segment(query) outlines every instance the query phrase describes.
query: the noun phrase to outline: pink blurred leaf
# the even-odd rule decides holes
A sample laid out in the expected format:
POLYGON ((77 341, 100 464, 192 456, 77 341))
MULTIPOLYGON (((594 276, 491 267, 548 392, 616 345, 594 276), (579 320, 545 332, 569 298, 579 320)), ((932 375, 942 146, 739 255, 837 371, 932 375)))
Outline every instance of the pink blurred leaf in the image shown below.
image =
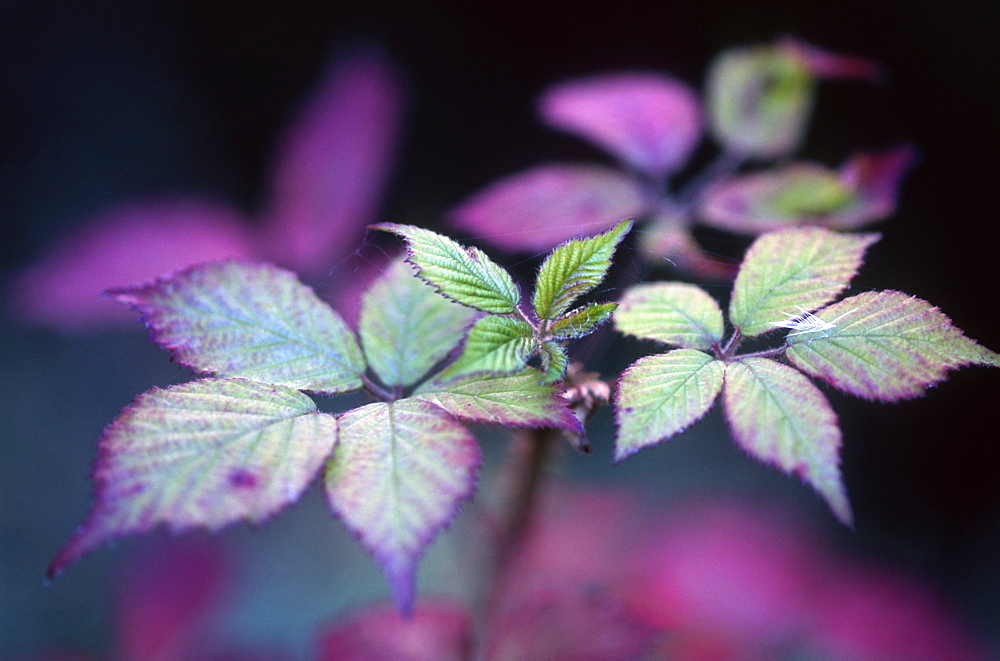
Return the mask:
POLYGON ((312 96, 289 126, 280 143, 274 169, 271 196, 260 238, 260 255, 308 273, 320 272, 357 247, 362 238, 365 226, 373 220, 388 176, 400 130, 403 96, 398 75, 387 59, 375 50, 358 52, 333 62, 312 96))
POLYGON ((854 229, 870 222, 891 216, 895 213, 900 186, 903 178, 917 161, 917 151, 909 145, 878 152, 856 154, 841 166, 838 172, 844 184, 856 192, 857 204, 829 217, 827 225, 836 229, 854 229))
POLYGON ((501 179, 475 194, 452 211, 451 216, 454 224, 499 247, 510 250, 546 250, 563 241, 578 236, 603 231, 627 217, 644 214, 648 204, 638 183, 624 173, 606 167, 560 164, 545 164, 501 179))
POLYGON ((667 175, 682 166, 701 137, 702 130, 699 101, 696 95, 687 85, 666 76, 654 73, 619 73, 567 81, 553 86, 543 94, 539 101, 539 111, 543 120, 551 126, 580 136, 607 150, 635 169, 654 176, 667 175))
POLYGON ((689 227, 690 221, 685 218, 678 218, 676 214, 659 214, 639 232, 640 248, 646 252, 648 260, 664 260, 676 269, 700 278, 715 281, 735 279, 739 264, 730 259, 708 253, 699 247, 689 227))
POLYGON ((12 305, 16 314, 31 322, 69 330, 86 330, 133 322, 134 316, 99 296, 105 289, 143 282, 197 263, 219 259, 250 257, 252 248, 245 232, 245 221, 239 213, 219 203, 195 199, 168 199, 120 206, 101 213, 57 244, 52 251, 21 273, 11 285, 12 305))
POLYGON ((879 64, 871 60, 857 56, 835 53, 812 45, 791 37, 786 37, 778 41, 779 48, 804 62, 813 75, 819 78, 828 79, 857 79, 875 83, 880 82, 884 75, 884 68, 879 64))

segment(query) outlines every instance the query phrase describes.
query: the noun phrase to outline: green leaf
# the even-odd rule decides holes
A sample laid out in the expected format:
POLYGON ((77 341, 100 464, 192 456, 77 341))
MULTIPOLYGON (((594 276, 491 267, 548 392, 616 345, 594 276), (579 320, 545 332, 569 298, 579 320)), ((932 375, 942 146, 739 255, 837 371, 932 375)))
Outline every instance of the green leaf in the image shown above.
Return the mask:
POLYGON ((238 520, 262 521, 298 499, 330 453, 338 437, 335 417, 318 412, 311 398, 293 389, 241 379, 206 379, 162 389, 154 389, 136 398, 104 432, 94 473, 96 501, 89 516, 53 562, 49 571, 50 577, 92 549, 115 537, 148 531, 163 522, 176 532, 200 526, 214 530, 238 520))
POLYGON ((409 386, 416 382, 460 343, 476 316, 476 312, 444 297, 424 281, 417 277, 411 265, 401 260, 392 264, 363 296, 359 325, 359 332, 368 363, 386 386, 409 386))
POLYGON ((605 322, 617 308, 618 303, 592 303, 581 307, 558 318, 551 323, 548 330, 550 336, 557 340, 564 340, 575 339, 591 333, 599 326, 605 322))
POLYGON ((542 369, 545 375, 543 379, 543 383, 551 384, 562 380, 565 376, 568 363, 568 357, 565 348, 556 342, 552 341, 545 341, 540 346, 540 353, 542 360, 542 369))
POLYGON ((416 568, 421 555, 437 534, 452 520, 461 502, 471 496, 475 487, 475 474, 480 462, 480 454, 473 435, 441 408, 425 401, 404 399, 389 403, 374 403, 344 413, 340 419, 340 441, 328 464, 325 480, 325 489, 332 508, 375 556, 389 581, 398 608, 405 613, 411 612, 414 598, 416 568))
POLYGON ((727 417, 737 443, 752 456, 789 474, 795 474, 814 488, 826 501, 838 519, 847 526, 852 525, 852 515, 839 467, 840 432, 835 415, 826 398, 819 389, 795 369, 765 358, 747 358, 728 365, 725 374, 724 400, 727 417))
POLYGON ((242 377, 327 394, 349 391, 362 387, 360 376, 365 370, 365 362, 354 336, 341 317, 289 272, 271 265, 225 261, 198 265, 148 285, 110 292, 116 299, 139 310, 156 343, 172 351, 177 361, 200 372, 226 377, 242 377))
POLYGON ((533 299, 534 310, 540 319, 553 319, 563 314, 576 299, 595 288, 604 278, 611 264, 611 257, 617 246, 633 226, 632 220, 625 220, 606 232, 584 239, 572 239, 556 247, 540 267, 533 299))
POLYGON ((628 288, 614 315, 614 324, 619 331, 640 338, 693 349, 709 350, 721 342, 724 326, 722 311, 714 299, 702 289, 691 284, 658 282, 638 285, 628 288))
POLYGON ((937 308, 922 300, 897 291, 867 292, 845 299, 818 312, 815 317, 831 327, 814 332, 804 332, 788 337, 787 357, 798 368, 829 383, 840 390, 864 398, 883 401, 896 401, 921 395, 926 388, 944 380, 948 370, 968 364, 1000 365, 998 355, 967 337, 937 308))
POLYGON ((525 367, 534 347, 533 330, 529 324, 523 321, 506 317, 489 315, 478 319, 470 330, 462 353, 457 360, 445 369, 437 378, 442 381, 470 373, 480 373, 508 374, 519 371, 525 367))
POLYGON ((480 310, 497 314, 512 314, 520 300, 520 293, 509 274, 477 248, 466 248, 446 237, 431 231, 413 226, 390 223, 380 223, 371 228, 397 233, 407 241, 409 252, 408 260, 419 269, 419 275, 437 288, 443 294, 464 305, 480 310))
POLYGON ((725 365, 704 352, 691 349, 678 349, 664 354, 644 357, 633 364, 621 375, 615 395, 615 413, 619 429, 614 452, 616 462, 644 447, 657 443, 683 431, 707 413, 722 388, 725 365))
POLYGON ((752 337, 774 330, 775 325, 801 312, 814 310, 828 303, 847 286, 859 267, 866 249, 880 237, 876 234, 840 234, 820 228, 798 228, 763 234, 752 244, 745 257, 736 280, 729 308, 730 321, 744 336, 752 337))
POLYGON ((536 370, 530 368, 513 375, 486 376, 480 375, 464 377, 444 383, 435 380, 421 385, 414 396, 438 405, 459 419, 508 426, 531 427, 554 427, 577 433, 583 433, 582 425, 569 409, 565 400, 556 388, 541 383, 542 375, 536 370))

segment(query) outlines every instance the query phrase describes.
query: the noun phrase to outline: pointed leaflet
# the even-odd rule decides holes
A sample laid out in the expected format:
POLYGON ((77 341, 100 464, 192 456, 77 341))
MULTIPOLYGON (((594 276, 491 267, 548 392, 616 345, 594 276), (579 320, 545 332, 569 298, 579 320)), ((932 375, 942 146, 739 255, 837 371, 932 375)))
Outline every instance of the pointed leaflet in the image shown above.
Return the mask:
POLYGON ((541 251, 584 232, 599 231, 612 226, 624 218, 642 215, 654 205, 647 197, 638 181, 627 174, 607 167, 550 163, 505 177, 473 195, 450 213, 455 225, 472 232, 494 245, 509 250, 541 251))
POLYGON ((201 526, 214 530, 243 518, 258 523, 297 500, 329 454, 338 437, 335 417, 317 412, 314 402, 307 396, 290 388, 240 379, 206 379, 162 389, 154 389, 138 397, 105 431, 93 476, 96 483, 96 502, 87 520, 51 564, 50 576, 109 539, 132 533, 145 532, 164 522, 175 532, 201 526))
POLYGON ((846 525, 852 525, 852 516, 839 468, 839 450, 841 443, 841 433, 834 413, 825 397, 816 386, 795 369, 765 358, 747 358, 727 365, 725 376, 724 399, 727 418, 737 443, 752 456, 785 472, 796 474, 815 489, 827 502, 838 519, 846 525))
POLYGON ((481 375, 460 378, 449 382, 431 381, 418 388, 414 397, 436 404, 458 419, 509 426, 536 427, 554 427, 581 434, 583 430, 580 422, 572 413, 556 388, 541 383, 542 373, 530 368, 516 374, 495 376, 481 375))
POLYGON ((691 349, 679 349, 663 354, 644 357, 628 368, 620 378, 615 397, 615 412, 619 430, 615 445, 615 462, 619 461, 638 450, 666 439, 684 430, 707 413, 722 388, 725 365, 704 352, 691 349))
POLYGON ((876 234, 839 234, 819 228, 802 228, 764 234, 752 244, 745 256, 735 283, 729 310, 730 322, 746 336, 751 337, 773 330, 772 323, 787 319, 800 308, 810 311, 826 304, 847 287, 861 263, 865 250, 880 237, 876 234))
POLYGON ((270 265, 228 261, 199 265, 144 286, 111 292, 117 300, 129 304, 142 313, 142 320, 151 328, 154 341, 173 352, 176 360, 198 371, 229 377, 244 377, 320 393, 338 393, 360 388, 365 362, 353 334, 339 316, 291 273, 270 265))
POLYGON ((606 149, 631 167, 654 176, 663 176, 683 165, 700 138, 702 130, 699 101, 695 93, 687 85, 661 74, 630 72, 596 76, 560 83, 548 89, 539 101, 539 112, 543 120, 551 126, 579 135, 606 149))
POLYGON ((376 557, 390 583, 397 606, 402 612, 410 612, 413 604, 417 563, 429 543, 453 518, 461 501, 471 496, 475 486, 475 472, 481 459, 473 435, 441 408, 424 401, 404 399, 389 403, 374 403, 349 411, 341 416, 339 443, 329 462, 325 478, 325 488, 331 506, 376 557))
POLYGON ((614 324, 619 331, 640 338, 693 349, 709 350, 721 341, 724 328, 723 315, 716 301, 702 289, 693 285, 681 283, 648 283, 630 287, 620 302, 614 317, 614 324))
POLYGON ((579 338, 592 332, 599 326, 605 322, 617 308, 618 303, 591 303, 572 311, 553 321, 548 329, 549 336, 557 340, 566 340, 579 338))
POLYGON ((401 235, 407 242, 410 256, 408 260, 419 269, 419 275, 437 288, 444 294, 460 303, 484 311, 499 314, 511 314, 521 297, 509 274, 477 248, 466 248, 444 236, 431 231, 413 226, 390 223, 381 223, 371 227, 401 235))
POLYGON ((556 247, 541 265, 537 278, 533 301, 534 310, 540 319, 553 319, 564 313, 577 298, 592 290, 602 281, 611 265, 611 257, 617 246, 632 227, 632 220, 625 220, 606 232, 586 239, 573 239, 556 247))
POLYGON ((391 265, 363 296, 359 327, 359 333, 368 362, 383 384, 390 386, 409 386, 417 381, 459 344, 476 316, 475 311, 447 299, 418 277, 410 264, 400 260, 391 265))
POLYGON ((816 317, 834 326, 817 333, 804 333, 788 337, 787 359, 806 373, 815 376, 848 393, 864 398, 885 401, 896 401, 922 395, 925 389, 945 379, 947 370, 969 364, 1000 365, 997 354, 969 339, 937 308, 924 301, 896 291, 866 292, 820 310, 816 317))
POLYGON ((490 315, 478 319, 469 331, 462 353, 456 361, 449 366, 439 375, 437 379, 446 380, 464 374, 479 372, 494 373, 513 373, 525 367, 534 347, 533 329, 524 321, 501 316, 490 315))

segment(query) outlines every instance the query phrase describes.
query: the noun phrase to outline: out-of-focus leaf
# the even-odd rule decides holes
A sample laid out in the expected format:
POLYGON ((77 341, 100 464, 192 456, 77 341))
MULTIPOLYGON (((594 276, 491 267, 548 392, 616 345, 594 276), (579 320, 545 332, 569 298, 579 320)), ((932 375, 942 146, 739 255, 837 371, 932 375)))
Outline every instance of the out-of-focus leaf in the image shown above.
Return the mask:
POLYGON ((437 288, 444 294, 462 304, 488 312, 502 314, 512 313, 520 299, 520 294, 509 274, 477 248, 467 248, 440 234, 414 226, 389 223, 381 223, 371 227, 401 235, 407 242, 410 257, 407 259, 419 269, 419 275, 437 288))
POLYGON ((888 217, 895 213, 900 186, 903 178, 918 159, 916 151, 912 146, 908 145, 879 152, 856 154, 841 166, 838 174, 847 186, 856 191, 856 202, 829 217, 826 224, 835 229, 854 229, 870 222, 888 217))
POLYGON ((690 349, 678 349, 667 353, 642 358, 627 369, 620 378, 615 397, 615 412, 619 429, 614 452, 616 463, 640 449, 664 440, 684 430, 703 416, 710 409, 723 385, 724 363, 701 351, 690 349))
POLYGON ((521 320, 507 317, 489 315, 478 319, 469 331, 462 354, 437 377, 443 381, 465 374, 481 372, 499 374, 504 373, 508 374, 519 371, 525 367, 534 346, 533 331, 530 325, 521 320))
POLYGON ((182 269, 192 264, 223 258, 246 258, 252 254, 252 244, 245 231, 245 221, 239 213, 219 203, 195 199, 167 199, 120 206, 98 214, 60 242, 47 254, 16 277, 9 287, 12 313, 29 322, 72 331, 81 331, 134 323, 134 316, 99 295, 106 289, 141 282, 182 269))
POLYGON ((48 573, 51 577, 86 553, 112 538, 150 530, 162 522, 176 532, 200 526, 214 530, 242 519, 258 523, 297 500, 329 454, 338 438, 336 418, 319 412, 309 396, 281 386, 240 379, 207 379, 147 392, 126 408, 104 433, 93 477, 96 483, 96 502, 86 521, 52 562, 48 573))
POLYGON ((198 265, 148 285, 113 292, 114 297, 140 311, 156 342, 172 351, 177 361, 199 371, 227 377, 244 377, 320 393, 338 393, 360 388, 365 362, 353 334, 340 317, 291 273, 271 265, 226 261, 198 265))
POLYGON ((442 409, 426 401, 405 399, 387 403, 374 403, 349 411, 341 416, 339 442, 326 470, 325 485, 330 505, 376 557, 390 584, 397 607, 405 614, 413 610, 417 564, 427 545, 453 518, 461 502, 472 495, 475 485, 475 473, 480 461, 479 449, 472 434, 442 409))
POLYGON ((530 427, 553 427, 581 434, 584 428, 567 406, 566 402, 555 388, 541 383, 543 375, 536 370, 530 368, 522 372, 511 375, 476 375, 442 383, 436 380, 421 385, 413 396, 436 404, 455 417, 464 420, 509 426, 530 427))
POLYGON ((576 299, 594 289, 604 278, 611 265, 611 257, 618 245, 633 226, 632 220, 625 220, 606 232, 584 239, 573 239, 556 247, 541 265, 537 278, 533 301, 534 310, 540 319, 552 320, 566 312, 576 299))
POLYGON ((539 100, 539 112, 544 122, 554 127, 583 137, 612 153, 634 169, 656 176, 666 175, 683 165, 701 137, 702 129, 699 103, 696 94, 685 84, 660 74, 631 72, 597 76, 563 82, 549 88, 539 100))
POLYGON ((550 335, 557 340, 566 340, 578 338, 590 333, 607 320, 617 308, 618 303, 593 303, 581 307, 553 321, 549 328, 550 335))
POLYGON ((852 525, 852 515, 839 468, 839 453, 841 434, 835 415, 827 400, 817 387, 795 369, 765 358, 747 358, 727 365, 725 376, 724 400, 727 418, 737 443, 752 456, 789 474, 794 474, 813 487, 826 501, 837 518, 846 525, 852 525))
POLYGON ((565 377, 568 364, 568 356, 565 348, 555 341, 545 341, 539 347, 540 354, 542 361, 542 368, 544 372, 543 383, 549 384, 557 382, 561 380, 565 377))
POLYGON ((841 390, 863 398, 885 401, 896 401, 921 395, 926 388, 944 380, 948 370, 969 364, 1000 366, 1000 356, 967 337, 937 308, 924 301, 897 291, 867 292, 846 299, 819 311, 816 317, 833 327, 814 333, 803 333, 789 337, 788 359, 804 372, 822 379, 841 390))
POLYGON ((676 270, 704 279, 716 281, 723 280, 732 281, 736 276, 738 264, 730 259, 706 252, 697 243, 690 229, 692 221, 685 213, 662 213, 655 216, 646 224, 639 236, 639 250, 643 251, 650 263, 665 262, 676 270))
POLYGON ((875 83, 880 81, 884 74, 882 66, 871 60, 856 56, 834 53, 793 38, 785 37, 778 41, 778 48, 791 56, 798 58, 809 70, 815 76, 822 79, 857 79, 875 83))
POLYGON ((477 315, 475 311, 445 298, 431 286, 419 278, 410 264, 400 260, 390 265, 364 296, 359 326, 359 333, 369 365, 386 386, 409 386, 417 381, 459 344, 477 315))
POLYGON ((396 71, 383 55, 375 50, 361 50, 334 60, 312 95, 293 119, 280 141, 272 178, 272 189, 261 234, 260 253, 298 270, 313 273, 321 272, 355 249, 360 242, 366 225, 375 217, 400 133, 403 101, 402 85, 396 71))
POLYGON ((454 224, 499 247, 509 250, 544 251, 561 242, 584 233, 601 231, 628 217, 641 216, 651 206, 638 183, 626 174, 606 167, 562 164, 545 164, 501 179, 475 194, 450 213, 454 224))
POLYGON ((700 287, 684 283, 667 282, 637 284, 627 290, 614 315, 614 324, 619 331, 643 339, 649 339, 671 345, 694 349, 707 350, 721 342, 724 329, 723 314, 716 301, 700 287))
POLYGON ((810 311, 825 305, 847 287, 860 265, 866 249, 879 238, 879 234, 840 234, 819 228, 799 228, 764 234, 751 245, 745 256, 736 280, 729 308, 729 321, 747 337, 753 337, 774 329, 774 324, 795 315, 799 309, 810 311))

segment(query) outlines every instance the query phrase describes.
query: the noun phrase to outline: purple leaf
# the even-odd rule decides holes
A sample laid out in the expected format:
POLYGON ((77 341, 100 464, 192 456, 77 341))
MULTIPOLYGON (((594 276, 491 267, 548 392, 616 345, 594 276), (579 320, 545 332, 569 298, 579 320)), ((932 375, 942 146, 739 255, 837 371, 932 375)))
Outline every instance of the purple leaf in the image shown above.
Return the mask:
POLYGON ((840 54, 822 49, 791 37, 785 37, 778 42, 779 48, 803 62, 814 76, 824 79, 856 79, 875 83, 880 82, 884 75, 883 66, 871 60, 856 56, 840 54))
POLYGON ((154 389, 138 397, 104 432, 93 477, 96 483, 96 501, 86 521, 54 559, 47 574, 51 577, 86 553, 112 538, 148 531, 164 522, 175 532, 200 527, 215 530, 244 518, 256 524, 298 499, 332 449, 337 437, 336 418, 316 411, 315 403, 307 396, 289 388, 239 379, 206 379, 162 389, 154 389))
POLYGON ((472 196, 452 211, 451 218, 456 225, 497 246, 509 250, 546 250, 561 242, 578 236, 600 232, 631 216, 642 215, 649 205, 638 183, 624 173, 605 167, 562 164, 545 164, 501 179, 472 196))
POLYGON ((226 258, 247 258, 253 251, 244 230, 245 222, 239 213, 219 203, 195 199, 168 199, 120 206, 103 212, 63 239, 46 255, 19 275, 11 285, 11 301, 15 314, 30 322, 68 330, 87 330, 130 322, 134 318, 99 295, 108 288, 146 281, 157 276, 173 272, 195 263, 226 258))
POLYGON ((377 51, 362 51, 334 62, 309 101, 294 120, 281 140, 273 174, 272 192, 261 237, 261 254, 304 272, 318 273, 353 250, 361 240, 365 227, 374 218, 387 177, 400 130, 403 100, 400 81, 392 66, 377 51))
POLYGON ((543 120, 551 126, 583 137, 612 153, 633 168, 655 177, 665 176, 683 165, 700 139, 702 132, 700 106, 697 96, 687 85, 666 76, 654 73, 622 73, 597 76, 564 82, 550 87, 539 100, 539 112, 543 120))
POLYGON ((397 607, 404 613, 411 613, 414 599, 417 563, 429 543, 453 518, 461 501, 471 497, 475 486, 475 474, 480 462, 479 449, 472 434, 444 410, 427 402, 411 398, 387 403, 374 403, 349 411, 341 416, 339 444, 326 470, 325 485, 330 506, 376 557, 390 584, 397 607))
POLYGON ((331 394, 360 388, 365 362, 354 336, 340 317, 291 273, 270 265, 228 261, 198 265, 149 285, 113 292, 116 299, 140 311, 156 342, 172 351, 177 361, 198 371, 223 376, 251 378, 315 392, 331 394))
POLYGON ((858 200, 857 204, 831 216, 827 224, 836 229, 854 229, 870 222, 891 216, 895 213, 900 185, 903 178, 917 161, 917 151, 909 145, 879 152, 856 154, 841 166, 839 173, 843 183, 856 192, 858 200))
POLYGON ((691 221, 686 217, 678 217, 673 214, 660 214, 647 223, 639 235, 641 250, 645 251, 650 261, 659 259, 665 261, 676 269, 703 279, 718 281, 735 279, 738 264, 726 258, 706 252, 699 247, 689 227, 691 221))
POLYGON ((852 516, 839 468, 839 454, 841 434, 836 417, 826 398, 819 389, 795 369, 765 358, 745 358, 726 366, 724 397, 726 414, 736 442, 752 456, 787 473, 797 475, 816 490, 826 501, 838 519, 847 526, 852 525, 852 516))

